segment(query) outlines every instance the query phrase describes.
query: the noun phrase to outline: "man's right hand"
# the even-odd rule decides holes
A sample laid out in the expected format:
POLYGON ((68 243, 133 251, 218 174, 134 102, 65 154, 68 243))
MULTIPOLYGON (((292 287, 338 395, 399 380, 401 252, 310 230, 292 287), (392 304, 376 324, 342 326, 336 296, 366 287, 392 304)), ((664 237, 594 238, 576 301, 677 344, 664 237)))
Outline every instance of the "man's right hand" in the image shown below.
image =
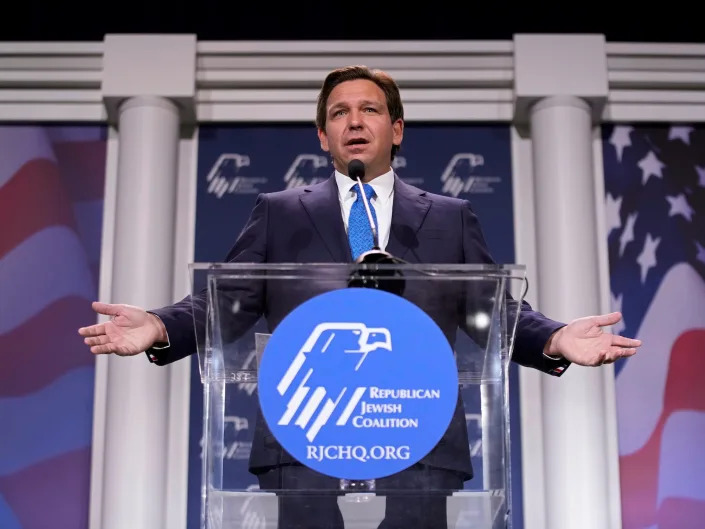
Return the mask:
POLYGON ((157 343, 168 341, 166 330, 163 324, 159 318, 139 307, 122 304, 109 304, 97 302, 92 302, 92 309, 98 313, 111 316, 110 321, 80 328, 77 332, 85 338, 84 342, 90 346, 90 351, 95 354, 107 354, 112 353, 122 356, 136 355, 145 351, 157 343))

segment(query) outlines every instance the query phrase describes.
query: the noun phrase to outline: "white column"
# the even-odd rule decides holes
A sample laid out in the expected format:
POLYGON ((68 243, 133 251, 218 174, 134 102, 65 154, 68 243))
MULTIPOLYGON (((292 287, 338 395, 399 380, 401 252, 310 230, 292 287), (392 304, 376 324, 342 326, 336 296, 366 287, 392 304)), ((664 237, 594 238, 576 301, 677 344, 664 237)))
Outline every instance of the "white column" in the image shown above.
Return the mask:
MULTIPOLYGON (((537 241, 538 287, 541 310, 553 318, 567 322, 575 318, 600 313, 600 290, 594 195, 591 109, 583 99, 569 96, 545 97, 529 110, 532 144, 537 241)), ((599 369, 573 365, 561 378, 542 377, 544 461, 545 468, 547 529, 585 529, 610 527, 608 472, 609 465, 605 423, 605 391, 602 374, 599 369)))
MULTIPOLYGON (((174 237, 173 230, 175 207, 180 120, 178 107, 168 99, 151 96, 138 96, 126 100, 119 108, 119 145, 113 269, 111 302, 131 304, 149 308, 162 306, 172 302, 172 281, 174 237)), ((169 370, 149 363, 145 354, 128 358, 110 356, 108 368, 102 514, 102 529, 164 529, 167 464, 169 370)))
MULTIPOLYGON (((600 122, 608 91, 606 42, 603 35, 516 35, 514 39, 515 93, 515 121, 529 126, 531 140, 536 252, 537 309, 554 319, 567 322, 575 318, 602 313, 599 244, 606 244, 597 236, 596 198, 593 162, 593 126, 600 122)), ((619 502, 618 485, 613 482, 618 462, 614 444, 607 439, 607 407, 606 380, 602 369, 572 365, 560 378, 544 374, 540 375, 541 425, 544 497, 543 517, 534 511, 532 519, 545 519, 543 529, 617 529, 620 525, 614 506, 619 502)))
MULTIPOLYGON (((184 294, 174 295, 175 243, 181 124, 195 122, 196 35, 107 34, 104 42, 102 82, 102 95, 109 123, 118 128, 118 146, 114 220, 107 223, 106 238, 113 241, 109 286, 109 302, 130 304, 151 308, 167 305, 184 294)), ((143 353, 133 357, 102 356, 101 369, 96 379, 95 437, 92 478, 91 529, 171 529, 185 511, 186 489, 185 444, 187 440, 187 416, 175 413, 175 408, 185 399, 169 384, 181 366, 160 367, 150 364, 143 353)))

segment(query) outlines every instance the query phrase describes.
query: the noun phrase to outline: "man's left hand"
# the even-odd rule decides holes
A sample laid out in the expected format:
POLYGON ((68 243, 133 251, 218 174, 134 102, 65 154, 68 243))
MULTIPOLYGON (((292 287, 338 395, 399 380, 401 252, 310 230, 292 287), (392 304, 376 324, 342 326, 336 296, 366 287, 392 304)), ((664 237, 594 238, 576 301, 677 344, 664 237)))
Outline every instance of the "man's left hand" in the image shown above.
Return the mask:
POLYGON ((544 350, 547 355, 554 357, 562 357, 576 364, 586 366, 597 366, 612 363, 618 359, 634 355, 641 344, 640 340, 620 336, 603 331, 602 327, 613 325, 621 320, 622 316, 618 311, 609 314, 579 318, 574 320, 554 333, 549 340, 544 350))

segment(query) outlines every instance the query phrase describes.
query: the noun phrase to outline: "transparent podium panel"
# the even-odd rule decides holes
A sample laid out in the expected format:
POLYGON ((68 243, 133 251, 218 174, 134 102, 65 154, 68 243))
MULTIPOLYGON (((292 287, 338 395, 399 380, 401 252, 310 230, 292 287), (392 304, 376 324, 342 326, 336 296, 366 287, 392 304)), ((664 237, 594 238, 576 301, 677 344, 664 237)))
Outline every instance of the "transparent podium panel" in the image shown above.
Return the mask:
POLYGON ((195 332, 204 397, 202 453, 202 525, 203 529, 308 527, 376 529, 384 519, 392 527, 420 527, 444 520, 449 529, 511 528, 511 488, 508 366, 525 285, 523 266, 383 264, 247 264, 199 263, 191 265, 195 332))

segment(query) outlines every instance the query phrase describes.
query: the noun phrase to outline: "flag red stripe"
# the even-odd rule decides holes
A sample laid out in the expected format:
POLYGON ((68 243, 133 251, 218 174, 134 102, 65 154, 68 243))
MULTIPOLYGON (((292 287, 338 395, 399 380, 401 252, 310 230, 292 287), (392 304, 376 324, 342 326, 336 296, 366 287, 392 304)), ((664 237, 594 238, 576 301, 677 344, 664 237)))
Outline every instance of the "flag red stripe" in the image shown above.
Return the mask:
MULTIPOLYGON (((693 389, 705 387, 705 369, 702 368, 705 339, 705 330, 698 329, 685 332, 674 342, 671 353, 665 390, 663 411, 649 441, 638 451, 632 454, 620 457, 623 523, 624 529, 634 529, 652 526, 656 523, 659 470, 661 455, 661 440, 664 426, 668 418, 672 413, 683 409, 705 411, 705 393, 693 389)), ((702 454, 695 457, 705 457, 705 446, 702 454)))
POLYGON ((699 500, 684 498, 670 498, 663 501, 658 513, 658 529, 702 529, 705 525, 705 502, 699 500))
POLYGON ((66 297, 47 306, 33 317, 8 333, 0 335, 0 397, 11 397, 23 395, 40 389, 53 381, 69 370, 81 366, 94 365, 95 357, 83 342, 83 338, 77 333, 78 328, 95 323, 96 315, 90 306, 90 300, 74 297, 66 297))
MULTIPOLYGON (((664 399, 664 415, 680 409, 698 410, 705 411, 705 384, 705 329, 695 329, 682 333, 673 344, 664 399)), ((703 455, 705 456, 705 446, 703 455)))
POLYGON ((48 528, 53 527, 80 528, 88 526, 88 500, 90 489, 90 465, 91 453, 90 448, 86 447, 41 462, 13 474, 0 477, 0 492, 10 507, 23 528, 48 528))
POLYGON ((51 225, 66 225, 75 229, 73 212, 60 179, 58 169, 53 162, 43 159, 35 159, 25 164, 0 190, 0 223, 3 227, 0 238, 0 259, 6 254, 33 234, 51 225))
POLYGON ((107 145, 104 139, 93 141, 71 141, 54 143, 53 147, 60 173, 65 180, 64 184, 73 201, 98 200, 102 199, 104 195, 104 186, 107 145))

